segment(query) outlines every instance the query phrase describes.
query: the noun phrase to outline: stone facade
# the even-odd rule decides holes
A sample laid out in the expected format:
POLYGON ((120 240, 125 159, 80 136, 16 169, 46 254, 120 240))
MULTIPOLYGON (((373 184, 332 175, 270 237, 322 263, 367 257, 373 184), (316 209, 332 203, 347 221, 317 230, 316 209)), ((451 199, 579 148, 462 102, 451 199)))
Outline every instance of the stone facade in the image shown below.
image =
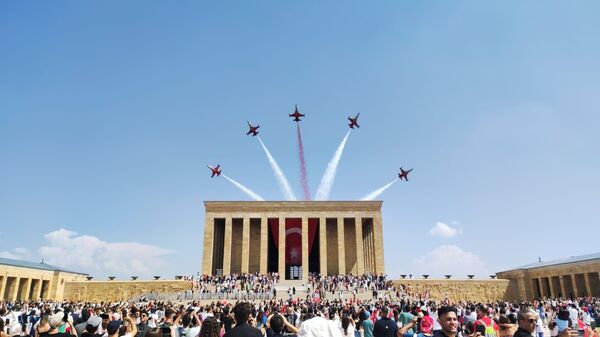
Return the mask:
POLYGON ((290 201, 268 202, 235 202, 205 201, 205 213, 204 244, 202 262, 202 273, 207 275, 226 274, 241 272, 261 272, 277 271, 282 275, 290 274, 289 266, 286 262, 286 235, 287 223, 291 218, 301 222, 301 263, 297 263, 303 273, 298 278, 307 279, 309 271, 324 274, 361 274, 368 272, 380 274, 384 272, 382 223, 381 212, 382 201, 290 201), (309 251, 309 223, 316 224, 319 239, 313 242, 313 251, 309 251), (269 224, 273 221, 278 223, 277 238, 272 237, 274 232, 269 224), (318 256, 310 258, 314 250, 318 246, 318 256), (277 242, 277 247, 273 249, 273 242, 277 242))
POLYGON ((177 280, 116 281, 94 281, 68 282, 64 288, 64 293, 62 299, 72 301, 88 301, 95 302, 110 301, 110 302, 127 300, 137 296, 152 293, 174 293, 191 289, 191 282, 187 281, 177 280))
POLYGON ((494 301, 499 299, 510 300, 514 300, 513 296, 514 291, 510 287, 510 280, 479 280, 425 279, 400 279, 392 282, 398 287, 402 285, 408 288, 414 294, 422 294, 429 292, 430 298, 436 300, 444 300, 446 297, 454 302, 470 300, 473 301, 494 301))
POLYGON ((21 266, 10 264, 4 264, 0 263, 0 299, 11 301, 20 300, 55 299, 62 299, 65 286, 70 282, 86 280, 86 275, 84 274, 58 270, 53 270, 52 266, 40 263, 37 269, 35 264, 31 263, 21 266))
POLYGON ((600 296, 600 254, 593 254, 591 255, 575 257, 562 260, 535 263, 515 269, 496 273, 499 278, 510 280, 512 287, 516 289, 516 297, 519 299, 529 299, 545 297, 566 297, 570 298, 588 296, 600 296))

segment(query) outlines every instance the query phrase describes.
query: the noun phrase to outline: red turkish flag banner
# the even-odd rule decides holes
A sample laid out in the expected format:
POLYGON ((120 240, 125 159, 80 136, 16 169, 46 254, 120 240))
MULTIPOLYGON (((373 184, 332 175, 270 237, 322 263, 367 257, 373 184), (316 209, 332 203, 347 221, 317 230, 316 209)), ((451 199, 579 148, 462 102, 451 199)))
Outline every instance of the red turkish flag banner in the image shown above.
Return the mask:
MULTIPOLYGON (((302 220, 299 218, 285 218, 286 239, 285 246, 286 265, 302 265, 302 220)), ((318 224, 318 219, 308 219, 308 248, 309 256, 313 246, 318 224)), ((279 221, 278 217, 273 219, 269 219, 272 235, 276 247, 279 247, 279 221)))

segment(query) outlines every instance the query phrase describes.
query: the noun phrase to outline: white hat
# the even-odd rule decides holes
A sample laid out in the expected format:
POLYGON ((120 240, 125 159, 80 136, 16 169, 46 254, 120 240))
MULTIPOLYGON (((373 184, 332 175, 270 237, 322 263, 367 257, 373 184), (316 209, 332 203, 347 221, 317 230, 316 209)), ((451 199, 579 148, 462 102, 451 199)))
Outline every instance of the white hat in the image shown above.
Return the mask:
POLYGON ((64 312, 60 311, 50 316, 49 317, 49 323, 52 328, 56 328, 63 324, 64 312))

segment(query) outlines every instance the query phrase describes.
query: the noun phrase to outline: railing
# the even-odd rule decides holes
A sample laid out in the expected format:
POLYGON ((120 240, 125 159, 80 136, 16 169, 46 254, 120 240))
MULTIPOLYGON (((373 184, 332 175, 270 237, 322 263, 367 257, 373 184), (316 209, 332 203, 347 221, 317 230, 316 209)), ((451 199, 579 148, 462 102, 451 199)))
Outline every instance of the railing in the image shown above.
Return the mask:
POLYGON ((273 299, 273 293, 271 292, 257 293, 240 291, 238 292, 195 292, 193 293, 189 292, 167 293, 147 293, 130 299, 131 302, 138 302, 143 299, 155 301, 185 301, 208 300, 246 300, 250 301, 257 300, 269 300, 273 299))

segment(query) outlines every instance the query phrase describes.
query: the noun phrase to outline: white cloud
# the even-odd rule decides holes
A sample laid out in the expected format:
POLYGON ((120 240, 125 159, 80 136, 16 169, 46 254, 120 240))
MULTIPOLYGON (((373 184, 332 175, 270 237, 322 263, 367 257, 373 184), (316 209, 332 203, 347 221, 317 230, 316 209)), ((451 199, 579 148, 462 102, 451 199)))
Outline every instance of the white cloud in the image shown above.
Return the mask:
MULTIPOLYGON (((455 236, 458 234, 462 234, 462 229, 454 228, 445 223, 439 222, 437 222, 433 228, 431 228, 429 232, 431 235, 444 237, 446 238, 450 238, 455 236)), ((452 222, 453 226, 459 224, 455 221, 452 222)))
POLYGON ((412 261, 412 269, 414 275, 429 274, 435 277, 441 277, 442 275, 449 274, 453 275, 453 278, 466 278, 466 275, 473 274, 478 278, 485 278, 490 274, 487 267, 477 254, 466 251, 459 247, 454 245, 442 245, 420 257, 416 258, 412 261))
POLYGON ((16 248, 11 251, 4 251, 0 252, 0 257, 4 258, 20 260, 28 260, 32 258, 31 253, 26 249, 21 247, 17 247, 19 248, 16 248))
POLYGON ((41 257, 49 264, 59 266, 67 269, 89 273, 93 275, 95 273, 121 275, 133 275, 148 276, 163 268, 166 264, 164 257, 172 251, 156 246, 133 242, 117 242, 111 243, 103 241, 93 236, 85 235, 79 235, 75 232, 60 228, 60 229, 43 235, 47 243, 38 250, 41 257))

